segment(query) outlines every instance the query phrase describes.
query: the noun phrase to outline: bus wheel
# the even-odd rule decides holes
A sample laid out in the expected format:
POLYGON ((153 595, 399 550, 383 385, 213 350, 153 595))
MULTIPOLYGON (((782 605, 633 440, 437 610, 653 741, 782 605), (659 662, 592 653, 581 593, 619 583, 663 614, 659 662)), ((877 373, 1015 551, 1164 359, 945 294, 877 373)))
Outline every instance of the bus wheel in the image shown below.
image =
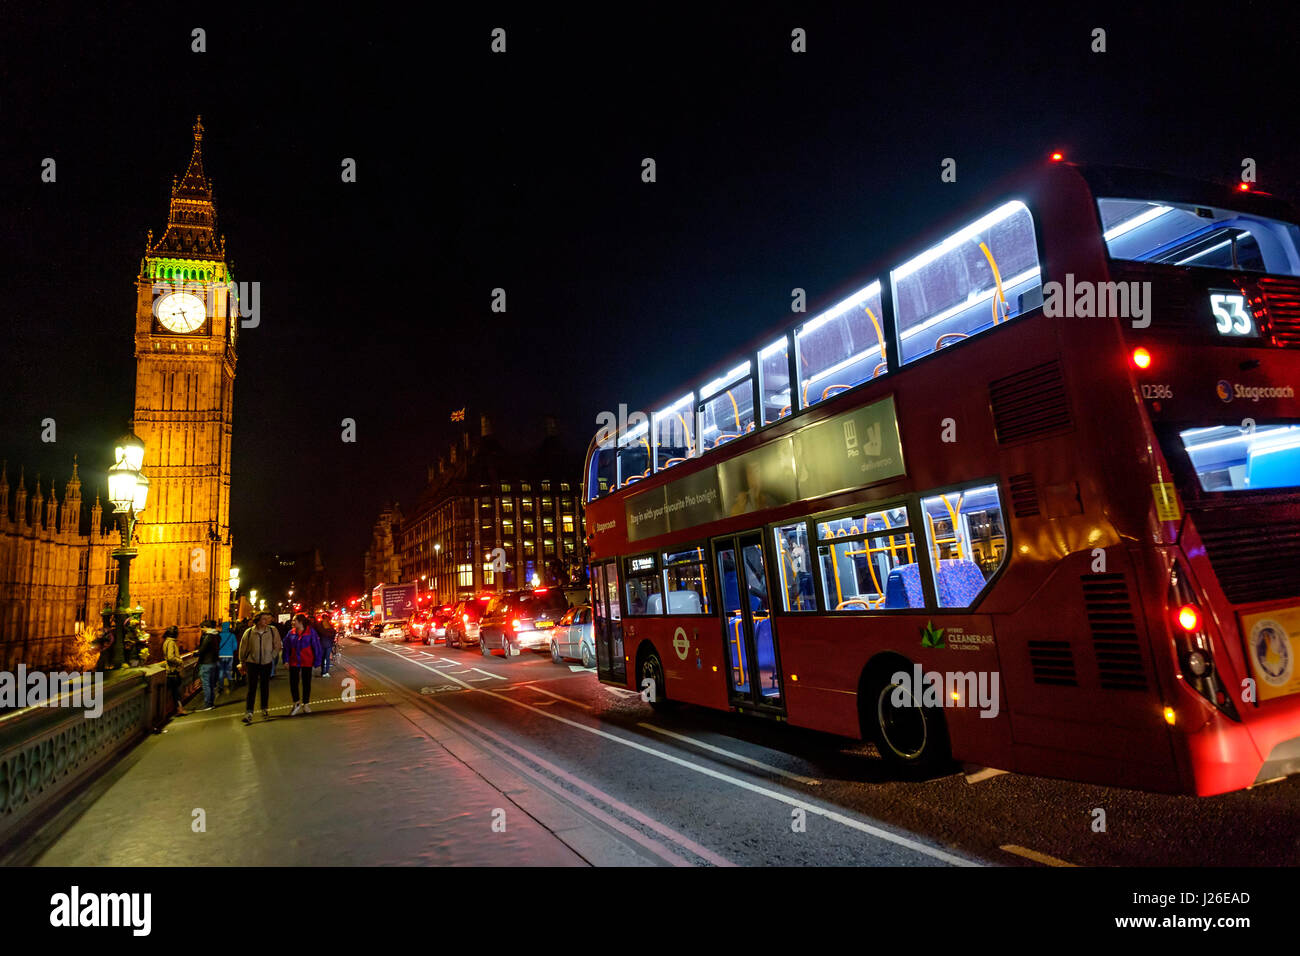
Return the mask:
POLYGON ((638 688, 644 695, 646 688, 646 682, 651 680, 653 688, 653 695, 650 704, 655 710, 662 710, 669 709, 671 703, 666 696, 662 665, 656 651, 648 648, 641 657, 638 669, 638 688))
POLYGON ((951 753, 942 707, 923 706, 915 695, 919 690, 896 684, 892 679, 890 670, 876 675, 868 684, 868 690, 861 702, 864 729, 869 731, 884 761, 905 772, 924 774, 937 771, 951 762, 951 753))

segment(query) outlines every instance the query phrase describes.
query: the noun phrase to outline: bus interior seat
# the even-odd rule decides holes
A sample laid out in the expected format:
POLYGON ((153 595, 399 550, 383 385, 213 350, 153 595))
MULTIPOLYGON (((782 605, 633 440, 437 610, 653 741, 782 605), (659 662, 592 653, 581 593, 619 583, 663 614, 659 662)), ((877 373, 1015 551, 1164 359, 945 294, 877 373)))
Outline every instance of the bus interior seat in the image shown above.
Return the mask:
POLYGON ((918 565, 914 563, 896 566, 890 571, 886 582, 884 607, 888 609, 893 608, 924 607, 924 602, 920 581, 918 565))
MULTIPOLYGON (((667 605, 669 614, 702 614, 702 606, 699 594, 691 590, 678 590, 668 592, 667 605)), ((659 594, 652 594, 647 599, 646 614, 661 614, 663 607, 663 596, 659 594)))
POLYGON ((1247 456, 1246 469, 1246 486, 1253 488, 1273 488, 1284 487, 1300 483, 1300 442, 1292 445, 1271 448, 1251 449, 1247 456))
POLYGON ((985 579, 978 566, 969 559, 940 560, 936 577, 936 585, 938 593, 938 602, 941 607, 969 607, 973 602, 985 585, 985 579))

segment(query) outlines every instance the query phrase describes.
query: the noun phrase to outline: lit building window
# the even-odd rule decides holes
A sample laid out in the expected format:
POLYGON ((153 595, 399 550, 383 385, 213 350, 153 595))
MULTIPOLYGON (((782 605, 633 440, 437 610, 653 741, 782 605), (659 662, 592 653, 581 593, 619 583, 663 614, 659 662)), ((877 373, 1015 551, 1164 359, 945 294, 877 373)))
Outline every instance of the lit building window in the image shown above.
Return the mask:
POLYGON ((562 529, 565 534, 570 534, 575 532, 574 514, 564 514, 562 517, 562 529))
POLYGON ((473 587, 473 569, 472 564, 460 564, 458 567, 458 586, 465 588, 473 587))

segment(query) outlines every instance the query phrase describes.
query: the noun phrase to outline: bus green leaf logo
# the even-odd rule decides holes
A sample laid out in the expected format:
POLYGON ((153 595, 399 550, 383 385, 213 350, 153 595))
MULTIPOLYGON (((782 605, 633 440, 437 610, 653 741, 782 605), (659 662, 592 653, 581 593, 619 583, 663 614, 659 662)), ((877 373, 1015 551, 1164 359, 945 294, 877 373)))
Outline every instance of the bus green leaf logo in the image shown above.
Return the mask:
POLYGON ((930 620, 926 625, 922 630, 921 647, 937 648, 945 649, 946 647, 944 638, 945 628, 935 628, 930 620))

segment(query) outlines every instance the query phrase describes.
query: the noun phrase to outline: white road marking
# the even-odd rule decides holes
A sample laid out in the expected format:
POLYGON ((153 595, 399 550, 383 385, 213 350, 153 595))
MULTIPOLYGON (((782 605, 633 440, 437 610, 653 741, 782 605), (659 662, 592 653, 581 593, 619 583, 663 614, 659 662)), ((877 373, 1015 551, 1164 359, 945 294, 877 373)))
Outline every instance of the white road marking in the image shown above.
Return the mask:
POLYGON ((975 784, 999 775, 1008 773, 1007 771, 994 768, 984 767, 975 772, 965 774, 965 779, 968 784, 975 784))
MULTIPOLYGON (((468 689, 481 692, 574 728, 642 752, 700 774, 819 816, 879 839, 956 866, 983 866, 980 862, 962 857, 850 817, 842 813, 758 785, 612 733, 546 711, 496 692, 466 685, 468 689)), ((491 733, 476 722, 472 722, 475 728, 491 733)), ((412 661, 418 666, 429 668, 417 661, 412 661)))
POLYGON ((700 748, 720 754, 732 759, 754 766, 768 772, 811 786, 820 786, 820 781, 815 779, 796 774, 688 736, 664 729, 648 723, 641 722, 637 725, 642 727, 700 748))
MULTIPOLYGON (((735 864, 676 831, 526 749, 515 740, 509 740, 432 699, 425 702, 443 714, 448 721, 459 723, 497 742, 503 749, 496 755, 551 792, 571 802, 573 795, 512 754, 511 749, 523 755, 527 760, 580 791, 613 808, 629 819, 636 821, 673 844, 716 866, 731 867, 735 864)), ((682 856, 674 846, 655 842, 646 835, 628 826, 600 807, 585 800, 584 811, 598 815, 608 826, 661 857, 666 853, 674 866, 692 866, 695 862, 682 856)), ((491 695, 497 692, 480 691, 491 695)))
MULTIPOLYGON (((509 679, 486 670, 468 665, 464 665, 468 669, 457 673, 466 673, 469 671, 475 671, 496 679, 506 681, 509 679)), ((452 659, 442 658, 442 660, 455 664, 462 663, 452 659)))
POLYGON ((579 665, 570 664, 568 665, 571 672, 588 673, 596 673, 596 669, 579 665))
POLYGON ((590 710, 590 705, 560 695, 539 686, 530 685, 530 689, 545 694, 558 700, 566 702, 582 708, 590 710))

